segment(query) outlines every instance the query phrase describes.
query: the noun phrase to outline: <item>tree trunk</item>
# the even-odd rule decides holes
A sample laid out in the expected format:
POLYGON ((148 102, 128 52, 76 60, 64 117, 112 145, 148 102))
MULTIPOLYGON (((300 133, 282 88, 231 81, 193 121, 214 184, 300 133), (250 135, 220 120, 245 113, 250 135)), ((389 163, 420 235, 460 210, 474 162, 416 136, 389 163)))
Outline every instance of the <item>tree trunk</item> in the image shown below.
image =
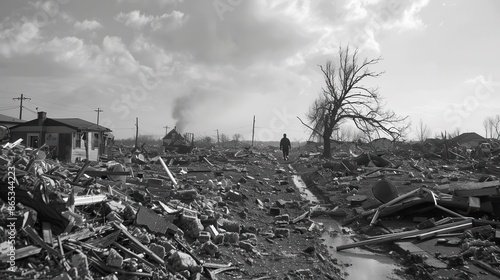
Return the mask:
POLYGON ((331 143, 330 139, 331 135, 331 131, 329 134, 328 128, 324 130, 323 139, 323 143, 324 149, 323 154, 323 158, 330 158, 332 157, 331 152, 331 143))

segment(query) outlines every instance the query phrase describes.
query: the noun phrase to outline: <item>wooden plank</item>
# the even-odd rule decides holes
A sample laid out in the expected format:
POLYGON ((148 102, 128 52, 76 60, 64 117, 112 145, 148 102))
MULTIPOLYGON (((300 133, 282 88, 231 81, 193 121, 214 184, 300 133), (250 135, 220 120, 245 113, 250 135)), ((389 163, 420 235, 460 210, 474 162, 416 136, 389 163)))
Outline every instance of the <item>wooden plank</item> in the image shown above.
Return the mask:
POLYGON ((90 176, 94 177, 98 177, 111 175, 116 176, 126 176, 131 175, 130 171, 107 171, 91 170, 87 170, 83 172, 90 176))
POLYGON ((74 176, 73 182, 76 183, 78 182, 80 178, 84 173, 87 167, 90 165, 90 161, 88 160, 86 160, 84 164, 75 177, 74 176))
POLYGON ((52 235, 51 224, 47 222, 42 222, 42 226, 43 238, 44 242, 49 244, 53 244, 53 239, 52 235))
POLYGON ((500 181, 489 181, 487 182, 451 182, 447 184, 436 186, 436 189, 442 192, 454 193, 454 195, 464 197, 473 196, 477 196, 494 195, 499 193, 500 181))
MULTIPOLYGON (((23 247, 15 250, 15 260, 21 259, 30 256, 38 254, 41 252, 42 248, 32 245, 28 245, 30 246, 23 247)), ((10 256, 6 254, 1 254, 0 257, 0 263, 5 263, 9 261, 10 260, 10 256)))
POLYGON ((151 257, 157 262, 163 265, 165 264, 165 261, 162 259, 147 247, 144 245, 138 240, 129 232, 128 231, 126 227, 116 222, 112 222, 113 226, 117 229, 121 229, 123 234, 132 242, 134 243, 141 248, 142 251, 151 257))
POLYGON ((23 228, 24 232, 34 241, 44 249, 48 251, 51 254, 58 257, 62 257, 61 253, 48 245, 40 238, 34 229, 30 226, 25 226, 27 227, 23 228))
POLYGON ((472 260, 473 263, 478 266, 484 269, 490 273, 494 274, 495 276, 500 277, 500 271, 492 267, 488 264, 482 261, 478 260, 472 260))
POLYGON ((396 246, 403 252, 415 255, 424 256, 423 260, 425 264, 426 264, 432 267, 440 269, 444 269, 447 268, 447 264, 434 257, 434 256, 424 250, 417 245, 410 242, 395 242, 396 246))
MULTIPOLYGON (((358 247, 368 245, 378 244, 380 243, 398 240, 405 238, 411 237, 441 229, 452 228, 459 225, 468 224, 472 225, 472 220, 470 219, 457 222, 448 224, 446 224, 428 229, 420 230, 416 231, 412 231, 397 233, 387 235, 383 235, 377 238, 352 243, 339 246, 336 247, 336 250, 339 251, 350 248, 358 247)), ((441 232, 442 233, 446 233, 446 230, 441 232)))

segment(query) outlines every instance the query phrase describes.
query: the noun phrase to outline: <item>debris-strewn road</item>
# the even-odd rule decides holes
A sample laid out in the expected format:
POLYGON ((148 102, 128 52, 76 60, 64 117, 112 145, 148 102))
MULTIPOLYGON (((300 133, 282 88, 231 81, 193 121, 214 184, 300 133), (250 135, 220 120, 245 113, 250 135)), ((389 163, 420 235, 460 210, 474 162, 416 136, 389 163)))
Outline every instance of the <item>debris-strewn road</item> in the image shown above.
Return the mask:
MULTIPOLYGON (((4 202, 2 208, 2 250, 0 256, 3 279, 142 279, 339 279, 339 269, 328 255, 319 238, 321 227, 309 219, 315 205, 303 200, 291 180, 292 173, 290 163, 277 160, 278 152, 274 148, 250 149, 225 149, 195 150, 189 155, 169 154, 160 158, 145 154, 128 154, 124 151, 100 162, 62 163, 44 157, 45 153, 18 146, 2 149, 0 172, 3 179, 0 189, 0 196, 4 202)), ((292 155, 296 162, 298 155, 292 155)))

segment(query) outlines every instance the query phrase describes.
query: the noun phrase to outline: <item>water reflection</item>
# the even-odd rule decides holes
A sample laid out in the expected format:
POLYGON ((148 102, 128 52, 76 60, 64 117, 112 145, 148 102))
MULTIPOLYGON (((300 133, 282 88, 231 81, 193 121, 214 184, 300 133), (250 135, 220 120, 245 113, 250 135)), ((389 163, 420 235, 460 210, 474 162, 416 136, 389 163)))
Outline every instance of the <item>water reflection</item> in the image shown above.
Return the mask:
POLYGON ((348 275, 344 276, 346 280, 381 280, 383 279, 402 280, 404 279, 394 274, 394 270, 398 268, 390 257, 375 254, 375 253, 357 248, 353 248, 339 252, 336 251, 335 247, 341 245, 353 242, 349 237, 342 234, 342 230, 338 223, 331 219, 314 219, 316 222, 323 223, 325 230, 322 236, 324 243, 328 248, 331 257, 338 259, 341 263, 345 265, 344 272, 348 275))
MULTIPOLYGON (((324 225, 325 230, 322 236, 324 243, 328 248, 331 257, 337 259, 342 265, 346 274, 344 277, 345 280, 404 280, 399 276, 394 274, 394 270, 398 268, 390 257, 375 254, 371 252, 357 248, 353 248, 339 252, 336 251, 335 247, 341 245, 353 242, 351 238, 347 235, 342 234, 342 228, 335 220, 326 218, 314 218, 313 220, 324 225)), ((293 175, 292 179, 295 185, 299 190, 303 198, 312 202, 319 203, 318 199, 309 191, 299 175, 293 175)))

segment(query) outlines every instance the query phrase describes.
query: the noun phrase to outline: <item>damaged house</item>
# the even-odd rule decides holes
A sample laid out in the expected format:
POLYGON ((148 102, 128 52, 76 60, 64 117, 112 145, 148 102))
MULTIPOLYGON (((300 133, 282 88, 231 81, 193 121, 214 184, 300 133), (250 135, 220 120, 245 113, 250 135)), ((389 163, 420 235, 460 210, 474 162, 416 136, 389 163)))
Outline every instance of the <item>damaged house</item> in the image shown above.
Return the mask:
POLYGON ((77 118, 60 118, 54 119, 46 117, 46 112, 38 112, 38 118, 27 122, 16 125, 10 128, 11 140, 13 141, 22 138, 24 144, 27 147, 36 149, 41 147, 45 144, 48 148, 49 153, 49 157, 56 158, 63 161, 69 161, 74 162, 78 160, 83 160, 87 158, 91 161, 97 161, 100 155, 103 155, 112 141, 111 130, 102 126, 77 118))
POLYGON ((162 139, 163 141, 163 145, 165 149, 165 152, 170 151, 176 151, 181 153, 185 153, 188 152, 192 149, 193 141, 193 137, 194 137, 192 133, 187 133, 183 136, 182 134, 177 131, 176 127, 174 127, 171 131, 166 134, 162 139))

